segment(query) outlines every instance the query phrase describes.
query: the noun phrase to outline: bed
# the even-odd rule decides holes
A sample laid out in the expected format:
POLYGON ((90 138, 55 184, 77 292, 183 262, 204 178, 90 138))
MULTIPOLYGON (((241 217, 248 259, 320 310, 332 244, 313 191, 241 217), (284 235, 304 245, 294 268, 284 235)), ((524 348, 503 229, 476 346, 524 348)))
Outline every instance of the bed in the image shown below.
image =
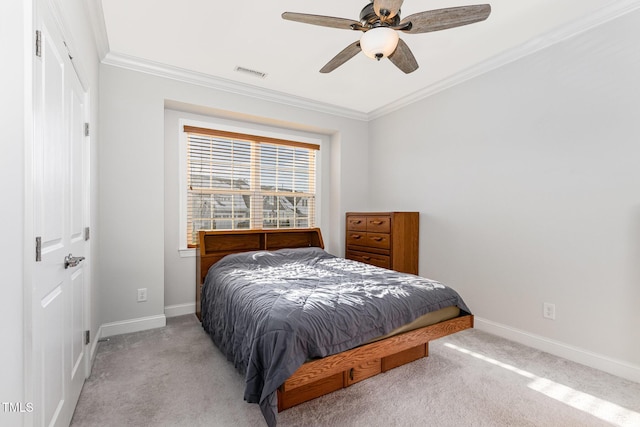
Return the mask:
POLYGON ((245 400, 259 404, 268 426, 276 425, 278 412, 428 355, 428 341, 473 327, 473 317, 464 302, 454 290, 434 281, 333 256, 325 252, 320 229, 287 230, 200 231, 197 255, 197 314, 211 339, 245 377, 245 400))

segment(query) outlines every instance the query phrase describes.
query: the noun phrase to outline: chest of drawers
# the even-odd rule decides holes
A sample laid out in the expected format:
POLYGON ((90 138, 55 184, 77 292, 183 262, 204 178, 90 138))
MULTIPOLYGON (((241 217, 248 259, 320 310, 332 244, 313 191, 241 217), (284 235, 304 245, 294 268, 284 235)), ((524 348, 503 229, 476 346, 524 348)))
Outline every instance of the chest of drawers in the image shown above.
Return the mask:
POLYGON ((346 258, 389 269, 418 275, 419 212, 388 212, 384 213, 376 212, 347 212, 346 217, 346 258))

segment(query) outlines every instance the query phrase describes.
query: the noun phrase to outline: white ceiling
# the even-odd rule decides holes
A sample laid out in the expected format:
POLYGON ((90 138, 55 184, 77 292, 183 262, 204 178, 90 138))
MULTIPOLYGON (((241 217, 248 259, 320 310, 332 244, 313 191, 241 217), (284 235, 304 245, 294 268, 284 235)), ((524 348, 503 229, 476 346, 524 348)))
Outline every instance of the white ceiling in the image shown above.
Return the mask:
POLYGON ((413 73, 406 76, 386 59, 378 63, 361 53, 328 75, 317 71, 344 48, 360 38, 361 32, 322 27, 282 20, 281 13, 287 11, 341 17, 356 21, 367 0, 331 0, 308 2, 289 0, 263 1, 238 0, 225 2, 210 0, 101 0, 104 19, 106 63, 135 63, 137 67, 162 68, 264 93, 367 115, 388 109, 512 60, 621 14, 632 0, 493 0, 476 2, 461 0, 405 0, 401 13, 403 17, 425 10, 484 3, 490 3, 493 11, 486 21, 462 27, 424 34, 400 34, 409 46, 421 67, 413 73), (264 72, 268 76, 263 79, 234 71, 237 66, 264 72))

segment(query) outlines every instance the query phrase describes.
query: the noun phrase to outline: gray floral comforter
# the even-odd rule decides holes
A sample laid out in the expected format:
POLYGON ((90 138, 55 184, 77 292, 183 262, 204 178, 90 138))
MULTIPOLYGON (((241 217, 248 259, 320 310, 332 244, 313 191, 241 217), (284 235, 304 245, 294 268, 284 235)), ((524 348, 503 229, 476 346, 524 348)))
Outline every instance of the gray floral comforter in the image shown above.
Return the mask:
POLYGON ((244 399, 249 402, 259 403, 268 426, 276 426, 277 402, 276 389, 308 359, 324 357, 350 349, 393 330, 429 312, 454 305, 466 312, 470 311, 456 291, 438 282, 413 275, 388 270, 333 256, 318 247, 232 254, 222 259, 209 270, 202 292, 202 325, 218 347, 245 377, 246 385, 244 399))

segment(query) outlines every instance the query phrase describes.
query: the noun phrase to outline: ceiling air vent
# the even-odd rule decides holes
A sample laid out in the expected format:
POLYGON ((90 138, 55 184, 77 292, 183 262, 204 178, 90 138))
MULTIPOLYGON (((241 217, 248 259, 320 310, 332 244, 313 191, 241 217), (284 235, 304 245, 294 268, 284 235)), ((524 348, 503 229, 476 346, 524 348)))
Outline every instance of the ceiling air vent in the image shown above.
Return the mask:
POLYGON ((266 78, 267 74, 259 71, 246 68, 239 66, 235 66, 235 71, 247 74, 255 77, 262 78, 266 78))

